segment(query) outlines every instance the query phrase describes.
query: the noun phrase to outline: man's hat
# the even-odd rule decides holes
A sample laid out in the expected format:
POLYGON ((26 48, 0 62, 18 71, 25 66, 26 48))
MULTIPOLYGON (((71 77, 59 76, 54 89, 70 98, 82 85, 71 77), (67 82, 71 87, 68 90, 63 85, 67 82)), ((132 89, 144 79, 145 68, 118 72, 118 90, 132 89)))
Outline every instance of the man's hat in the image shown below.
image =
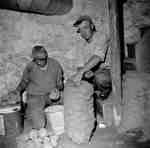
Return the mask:
POLYGON ((83 15, 79 17, 73 25, 74 27, 78 27, 78 25, 82 23, 84 21, 89 21, 92 25, 93 23, 91 17, 87 15, 83 15))
POLYGON ((47 51, 44 46, 40 45, 35 45, 32 49, 32 53, 31 57, 34 59, 38 57, 36 56, 40 53, 44 53, 46 58, 48 57, 48 55, 47 51))

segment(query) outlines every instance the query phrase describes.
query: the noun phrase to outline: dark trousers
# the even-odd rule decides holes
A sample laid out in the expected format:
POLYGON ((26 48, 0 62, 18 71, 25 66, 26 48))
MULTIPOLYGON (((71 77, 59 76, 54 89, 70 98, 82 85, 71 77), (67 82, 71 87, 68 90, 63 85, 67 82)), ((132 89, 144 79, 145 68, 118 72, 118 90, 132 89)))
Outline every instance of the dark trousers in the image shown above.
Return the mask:
POLYGON ((48 95, 29 95, 28 93, 27 98, 27 107, 25 113, 25 121, 26 119, 28 123, 29 123, 31 127, 37 129, 44 128, 46 123, 46 119, 44 111, 45 107, 49 105, 52 105, 52 103, 48 95))

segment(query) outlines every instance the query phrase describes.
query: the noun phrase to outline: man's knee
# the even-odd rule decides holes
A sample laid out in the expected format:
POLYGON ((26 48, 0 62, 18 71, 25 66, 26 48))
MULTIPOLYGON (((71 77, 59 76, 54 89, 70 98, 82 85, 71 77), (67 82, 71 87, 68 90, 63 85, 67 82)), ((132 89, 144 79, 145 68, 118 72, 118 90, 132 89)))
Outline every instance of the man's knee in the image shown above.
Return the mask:
POLYGON ((46 122, 45 118, 45 114, 43 109, 33 109, 35 110, 33 110, 28 111, 27 109, 27 113, 26 116, 27 120, 29 120, 30 121, 32 125, 31 124, 32 128, 39 129, 44 127, 45 125, 45 120, 46 122))

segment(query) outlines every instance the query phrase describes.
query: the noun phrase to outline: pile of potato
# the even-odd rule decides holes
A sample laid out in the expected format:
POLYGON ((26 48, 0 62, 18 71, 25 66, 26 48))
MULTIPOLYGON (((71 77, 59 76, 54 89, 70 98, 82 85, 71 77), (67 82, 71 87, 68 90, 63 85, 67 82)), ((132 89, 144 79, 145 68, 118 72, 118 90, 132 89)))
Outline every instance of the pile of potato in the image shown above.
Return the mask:
POLYGON ((58 145, 57 144, 59 137, 59 135, 55 135, 53 132, 49 132, 44 128, 43 128, 39 130, 32 129, 34 130, 31 130, 29 133, 25 134, 20 135, 22 136, 17 137, 17 148, 54 148, 58 145))

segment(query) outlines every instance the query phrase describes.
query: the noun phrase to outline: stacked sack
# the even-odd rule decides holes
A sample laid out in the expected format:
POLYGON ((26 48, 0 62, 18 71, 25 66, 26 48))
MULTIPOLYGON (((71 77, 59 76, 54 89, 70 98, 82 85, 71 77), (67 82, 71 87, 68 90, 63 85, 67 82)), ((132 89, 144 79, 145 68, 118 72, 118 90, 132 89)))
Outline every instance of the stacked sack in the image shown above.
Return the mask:
POLYGON ((79 144, 82 143, 87 143, 89 140, 91 135, 94 128, 95 119, 94 114, 93 99, 92 94, 93 96, 93 86, 87 82, 86 81, 82 81, 78 84, 72 81, 71 81, 67 83, 66 84, 64 91, 64 106, 65 110, 64 111, 64 115, 65 131, 68 137, 72 139, 72 141, 79 144))

